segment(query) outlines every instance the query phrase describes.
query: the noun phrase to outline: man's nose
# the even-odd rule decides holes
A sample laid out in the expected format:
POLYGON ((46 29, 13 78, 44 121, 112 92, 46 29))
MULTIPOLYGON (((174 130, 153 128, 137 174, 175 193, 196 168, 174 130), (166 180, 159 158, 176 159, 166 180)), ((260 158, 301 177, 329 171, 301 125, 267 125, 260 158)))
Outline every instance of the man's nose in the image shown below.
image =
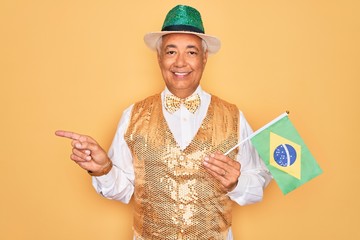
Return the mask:
POLYGON ((186 61, 185 54, 178 54, 175 62, 176 67, 184 67, 186 65, 186 61))

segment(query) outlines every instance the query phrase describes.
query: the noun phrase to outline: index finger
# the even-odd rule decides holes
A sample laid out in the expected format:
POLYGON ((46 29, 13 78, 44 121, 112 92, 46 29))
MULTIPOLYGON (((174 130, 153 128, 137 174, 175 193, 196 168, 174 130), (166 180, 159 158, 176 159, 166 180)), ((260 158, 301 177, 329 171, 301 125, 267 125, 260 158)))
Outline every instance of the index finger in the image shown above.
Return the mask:
POLYGON ((69 131, 57 130, 55 133, 56 136, 68 138, 74 140, 79 140, 82 135, 72 132, 69 131))
POLYGON ((232 162, 233 160, 226 155, 225 155, 222 153, 218 151, 214 153, 210 155, 210 156, 219 161, 226 163, 227 163, 231 160, 232 162))
POLYGON ((81 142, 89 142, 94 144, 98 144, 97 143, 94 139, 89 136, 80 134, 74 132, 59 130, 55 132, 56 135, 60 137, 63 137, 67 138, 81 142))
POLYGON ((220 152, 216 152, 210 155, 210 157, 214 160, 213 164, 221 166, 222 163, 233 167, 236 166, 237 166, 238 162, 237 161, 232 159, 225 155, 220 152))

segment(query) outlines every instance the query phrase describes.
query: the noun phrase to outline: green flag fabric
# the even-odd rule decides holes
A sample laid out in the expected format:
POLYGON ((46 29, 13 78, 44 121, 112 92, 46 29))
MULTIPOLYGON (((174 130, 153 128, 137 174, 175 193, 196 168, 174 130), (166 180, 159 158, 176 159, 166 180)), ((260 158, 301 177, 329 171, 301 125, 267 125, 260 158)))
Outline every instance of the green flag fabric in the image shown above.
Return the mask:
POLYGON ((280 116, 254 133, 250 139, 252 143, 265 163, 284 195, 288 193, 321 174, 322 170, 319 166, 290 120, 287 114, 285 113, 280 116))

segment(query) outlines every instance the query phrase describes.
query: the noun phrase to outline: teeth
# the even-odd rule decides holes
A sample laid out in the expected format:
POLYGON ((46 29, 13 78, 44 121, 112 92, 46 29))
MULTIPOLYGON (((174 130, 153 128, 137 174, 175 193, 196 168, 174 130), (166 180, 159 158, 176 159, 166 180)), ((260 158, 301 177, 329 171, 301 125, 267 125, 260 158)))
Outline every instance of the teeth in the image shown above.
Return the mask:
POLYGON ((189 73, 181 73, 175 72, 175 75, 182 76, 184 76, 188 74, 189 73))

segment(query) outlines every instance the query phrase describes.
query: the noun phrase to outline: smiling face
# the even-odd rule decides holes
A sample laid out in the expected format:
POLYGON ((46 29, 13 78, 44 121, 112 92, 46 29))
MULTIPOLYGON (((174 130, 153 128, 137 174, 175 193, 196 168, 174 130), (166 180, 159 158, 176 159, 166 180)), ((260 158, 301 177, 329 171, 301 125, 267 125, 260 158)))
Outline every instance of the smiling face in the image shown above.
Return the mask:
POLYGON ((201 38, 191 34, 184 34, 169 34, 162 37, 162 41, 158 53, 158 60, 164 81, 168 89, 176 96, 181 98, 185 98, 191 95, 195 91, 199 84, 207 61, 207 51, 204 51, 201 38))

